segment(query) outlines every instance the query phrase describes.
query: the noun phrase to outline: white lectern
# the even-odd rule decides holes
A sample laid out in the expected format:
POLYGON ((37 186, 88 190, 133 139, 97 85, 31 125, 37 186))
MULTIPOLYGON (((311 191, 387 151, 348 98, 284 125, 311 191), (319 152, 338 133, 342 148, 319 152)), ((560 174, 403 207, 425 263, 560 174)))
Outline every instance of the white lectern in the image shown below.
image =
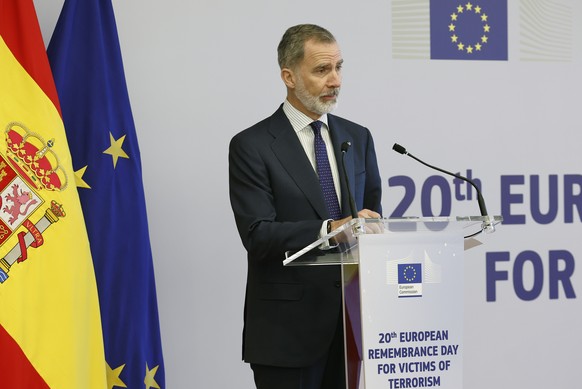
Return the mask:
POLYGON ((296 253, 288 253, 284 266, 337 265, 342 266, 344 331, 347 389, 389 389, 423 387, 440 387, 450 389, 463 389, 463 258, 465 250, 479 244, 472 236, 483 231, 492 232, 502 217, 487 217, 368 219, 354 219, 296 253), (330 239, 338 245, 329 250, 319 250, 321 244, 330 239))

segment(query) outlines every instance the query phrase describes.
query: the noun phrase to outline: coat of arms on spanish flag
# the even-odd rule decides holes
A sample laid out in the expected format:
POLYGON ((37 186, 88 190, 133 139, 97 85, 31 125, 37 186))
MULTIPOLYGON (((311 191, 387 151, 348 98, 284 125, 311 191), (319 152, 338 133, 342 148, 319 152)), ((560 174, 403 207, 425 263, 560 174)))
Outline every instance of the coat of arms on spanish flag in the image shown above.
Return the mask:
POLYGON ((32 0, 0 0, 0 359, 1 363, 0 388, 106 388, 106 370, 97 289, 86 230, 75 182, 71 159, 56 92, 32 0))

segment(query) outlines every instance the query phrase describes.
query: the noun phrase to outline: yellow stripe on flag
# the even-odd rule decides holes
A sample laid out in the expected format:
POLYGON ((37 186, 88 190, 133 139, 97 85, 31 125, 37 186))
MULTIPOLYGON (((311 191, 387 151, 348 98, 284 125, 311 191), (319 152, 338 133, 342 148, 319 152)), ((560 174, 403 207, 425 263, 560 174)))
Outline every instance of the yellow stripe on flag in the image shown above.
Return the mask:
POLYGON ((86 231, 75 182, 71 159, 61 117, 51 101, 22 67, 0 36, 0 136, 0 187, 2 204, 0 208, 0 268, 9 276, 0 283, 0 323, 18 344, 37 371, 51 388, 67 389, 106 388, 106 371, 97 290, 86 231), (14 259, 16 254, 24 254, 25 260, 20 262, 14 259))

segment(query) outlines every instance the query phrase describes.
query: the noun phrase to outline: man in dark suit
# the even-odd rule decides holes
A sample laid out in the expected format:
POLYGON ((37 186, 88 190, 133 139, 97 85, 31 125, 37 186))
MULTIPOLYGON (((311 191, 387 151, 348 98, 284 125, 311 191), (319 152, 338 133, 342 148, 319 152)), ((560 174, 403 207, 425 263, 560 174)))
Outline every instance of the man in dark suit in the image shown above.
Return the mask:
MULTIPOLYGON (((359 217, 381 218, 381 184, 373 141, 367 128, 328 113, 335 107, 341 84, 341 69, 343 61, 338 44, 330 32, 316 25, 299 25, 287 29, 279 45, 278 54, 282 79, 287 89, 287 99, 273 115, 236 135, 231 141, 229 152, 229 171, 230 199, 240 237, 248 253, 248 271, 244 314, 243 359, 251 364, 257 389, 333 389, 345 387, 341 298, 341 275, 339 266, 283 266, 284 252, 302 248, 351 219, 347 183, 337 167, 341 160, 341 144, 347 140, 353 145, 345 155, 348 179, 358 212, 359 217), (328 165, 329 180, 332 189, 321 189, 320 180, 325 173, 319 172, 319 165, 328 165), (324 146, 325 161, 320 162, 314 150, 318 131, 324 146), (313 121, 320 121, 317 130, 313 129, 313 121)), ((330 248, 325 243, 321 249, 330 248)))

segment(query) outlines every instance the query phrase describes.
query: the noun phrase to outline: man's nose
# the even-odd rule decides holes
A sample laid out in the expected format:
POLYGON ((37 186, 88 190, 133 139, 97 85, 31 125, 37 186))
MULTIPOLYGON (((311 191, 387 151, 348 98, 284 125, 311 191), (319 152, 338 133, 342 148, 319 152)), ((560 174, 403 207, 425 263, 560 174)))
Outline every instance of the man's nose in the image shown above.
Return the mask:
POLYGON ((341 86, 341 74, 339 71, 335 70, 330 73, 329 74, 327 82, 327 86, 330 88, 337 88, 341 86))

